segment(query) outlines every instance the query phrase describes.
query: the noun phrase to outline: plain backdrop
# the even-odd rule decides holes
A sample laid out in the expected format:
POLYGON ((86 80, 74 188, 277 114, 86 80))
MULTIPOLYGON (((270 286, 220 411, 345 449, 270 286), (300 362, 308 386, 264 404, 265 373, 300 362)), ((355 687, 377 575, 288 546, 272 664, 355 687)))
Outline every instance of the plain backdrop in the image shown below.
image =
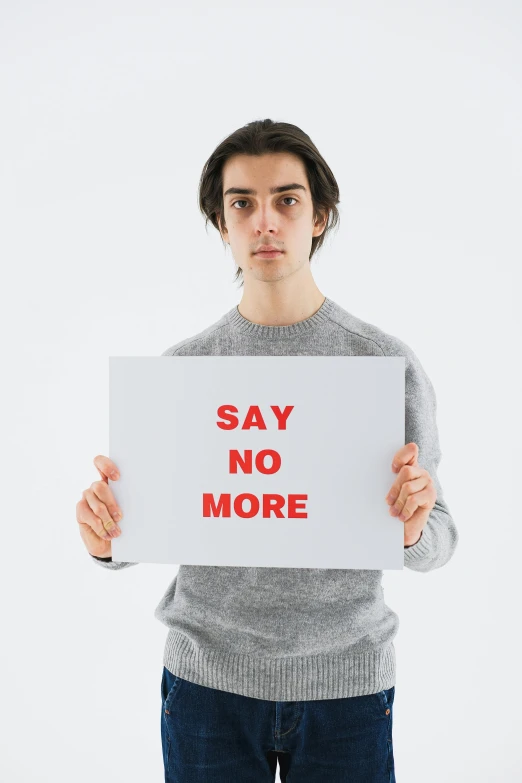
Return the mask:
POLYGON ((92 459, 108 452, 108 356, 159 356, 167 347, 204 329, 241 300, 233 257, 197 210, 197 186, 203 165, 217 144, 237 127, 267 117, 296 124, 309 134, 333 171, 341 189, 341 224, 311 263, 318 288, 356 316, 407 342, 417 354, 435 387, 442 458, 438 474, 461 540, 449 564, 431 573, 384 572, 385 602, 400 615, 393 733, 397 783, 510 783, 520 779, 520 446, 520 320, 520 288, 522 12, 518 2, 395 2, 186 4, 128 0, 81 3, 5 1, 0 4, 0 209, 2 381, 1 390, 2 494, 0 779, 7 782, 163 781, 160 728, 162 655, 167 630, 152 614, 178 566, 142 564, 120 572, 103 571, 88 555, 79 536, 74 510, 83 490, 99 477, 92 459))

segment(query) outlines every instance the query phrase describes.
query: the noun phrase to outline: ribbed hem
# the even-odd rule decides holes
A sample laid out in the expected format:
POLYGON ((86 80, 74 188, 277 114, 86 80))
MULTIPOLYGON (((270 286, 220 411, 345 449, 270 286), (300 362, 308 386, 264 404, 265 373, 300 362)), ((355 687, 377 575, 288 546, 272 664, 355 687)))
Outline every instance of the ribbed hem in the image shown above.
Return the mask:
POLYGON ((282 326, 274 326, 258 324, 252 322, 242 316, 237 306, 228 312, 226 316, 232 328, 237 331, 253 336, 257 336, 272 339, 278 339, 299 336, 315 328, 329 319, 334 309, 335 305, 333 301, 326 296, 323 304, 311 317, 293 324, 282 326))
POLYGON ((231 653, 221 653, 209 650, 198 649, 190 639, 172 628, 167 635, 163 663, 171 673, 189 681, 208 687, 260 699, 276 701, 298 701, 341 698, 371 694, 391 687, 395 684, 396 662, 393 642, 383 649, 352 655, 320 655, 272 659, 231 653))

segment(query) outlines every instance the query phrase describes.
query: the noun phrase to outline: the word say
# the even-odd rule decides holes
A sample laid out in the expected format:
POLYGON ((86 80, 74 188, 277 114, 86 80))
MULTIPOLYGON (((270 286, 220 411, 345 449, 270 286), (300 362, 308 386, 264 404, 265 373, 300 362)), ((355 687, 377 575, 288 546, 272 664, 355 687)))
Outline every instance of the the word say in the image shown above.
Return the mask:
MULTIPOLYGON (((239 422, 238 417, 233 414, 238 413, 238 408, 232 405, 223 405, 218 408, 218 415, 228 423, 224 423, 221 421, 216 422, 219 427, 224 430, 231 430, 237 428, 239 422)), ((249 429, 256 427, 261 430, 266 430, 267 427, 259 406, 255 405, 250 405, 241 429, 249 429)), ((271 405, 270 407, 276 417, 279 430, 286 430, 286 422, 294 406, 286 406, 283 412, 278 406, 271 405)))

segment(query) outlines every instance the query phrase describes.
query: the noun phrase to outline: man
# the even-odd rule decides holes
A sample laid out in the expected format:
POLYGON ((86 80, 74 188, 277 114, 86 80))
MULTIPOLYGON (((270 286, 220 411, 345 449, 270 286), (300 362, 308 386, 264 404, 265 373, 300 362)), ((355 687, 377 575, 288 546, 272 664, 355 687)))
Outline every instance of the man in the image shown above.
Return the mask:
MULTIPOLYGON (((166 781, 274 781, 277 759, 282 782, 291 768, 294 781, 381 783, 395 781, 392 729, 396 669, 393 641, 398 628, 398 616, 384 604, 381 570, 218 567, 182 565, 154 613, 169 629, 164 655, 161 728, 166 781)), ((339 191, 334 176, 310 138, 294 125, 263 120, 248 124, 224 140, 207 161, 200 182, 200 208, 230 246, 244 289, 241 303, 203 331, 172 346, 162 355, 349 355, 404 356, 406 360, 406 443, 395 455, 390 470, 389 512, 404 521, 404 566, 424 573, 442 566, 452 557, 459 538, 435 473, 441 458, 435 417, 436 405, 433 387, 414 352, 405 343, 348 313, 316 287, 309 262, 338 218, 339 191)), ((82 537, 94 561, 106 568, 121 569, 134 564, 111 561, 110 539, 116 527, 111 517, 116 505, 107 482, 115 463, 100 455, 94 459, 102 478, 85 491, 76 511, 82 537)))

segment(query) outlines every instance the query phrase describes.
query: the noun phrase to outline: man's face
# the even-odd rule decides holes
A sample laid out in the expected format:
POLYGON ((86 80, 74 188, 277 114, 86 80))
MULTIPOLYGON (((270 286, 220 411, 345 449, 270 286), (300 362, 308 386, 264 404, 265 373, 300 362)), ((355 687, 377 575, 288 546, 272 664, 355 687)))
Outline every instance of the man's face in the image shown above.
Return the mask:
POLYGON ((285 152, 255 156, 240 154, 229 159, 223 167, 223 194, 224 216, 227 229, 222 232, 223 239, 229 243, 236 264, 241 267, 245 281, 250 277, 267 282, 281 279, 308 265, 312 238, 321 234, 324 229, 324 223, 313 224, 313 205, 304 163, 297 156, 285 152), (273 257, 255 254, 260 245, 271 245, 283 252, 273 257), (283 192, 271 193, 269 189, 289 185, 295 186, 283 192), (226 192, 231 189, 251 190, 256 193, 226 192))

